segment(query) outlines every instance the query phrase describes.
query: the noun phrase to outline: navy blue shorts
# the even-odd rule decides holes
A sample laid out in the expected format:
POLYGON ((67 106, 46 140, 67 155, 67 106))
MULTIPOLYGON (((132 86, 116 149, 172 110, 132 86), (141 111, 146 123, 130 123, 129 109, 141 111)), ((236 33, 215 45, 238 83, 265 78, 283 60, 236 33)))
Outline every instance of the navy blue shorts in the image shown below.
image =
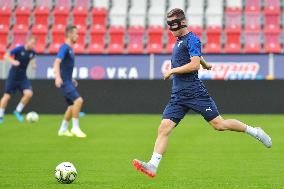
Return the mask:
POLYGON ((77 90, 75 86, 71 83, 63 83, 61 87, 62 92, 63 90, 64 96, 64 97, 68 105, 73 105, 75 100, 79 98, 80 96, 80 95, 77 90))
POLYGON ((18 89, 21 93, 22 92, 25 90, 32 90, 32 86, 29 80, 27 79, 21 80, 17 80, 19 81, 15 80, 7 79, 5 85, 5 93, 12 94, 14 94, 18 89))
POLYGON ((218 111, 217 107, 215 103, 211 97, 207 95, 203 96, 195 97, 194 98, 190 97, 190 98, 184 95, 174 95, 176 94, 172 95, 170 100, 165 109, 163 113, 163 119, 169 119, 176 123, 177 124, 181 121, 188 112, 190 110, 192 110, 202 115, 207 122, 208 120, 208 122, 212 120, 220 115, 218 111))

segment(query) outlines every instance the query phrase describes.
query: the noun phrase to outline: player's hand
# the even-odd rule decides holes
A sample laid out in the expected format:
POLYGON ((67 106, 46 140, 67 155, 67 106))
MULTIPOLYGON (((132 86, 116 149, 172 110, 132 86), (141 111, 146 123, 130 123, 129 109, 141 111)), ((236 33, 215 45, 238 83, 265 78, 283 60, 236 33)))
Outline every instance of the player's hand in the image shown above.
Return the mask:
POLYGON ((164 74, 164 80, 168 80, 171 76, 172 74, 172 70, 167 70, 169 71, 165 71, 164 74))
POLYGON ((13 63, 14 66, 19 66, 20 64, 20 62, 16 60, 14 60, 13 63))
POLYGON ((34 71, 37 67, 37 65, 36 64, 32 64, 32 69, 34 69, 34 71))
POLYGON ((61 77, 57 77, 55 80, 55 86, 58 88, 60 88, 63 83, 62 78, 61 77))
POLYGON ((212 65, 210 64, 205 64, 207 65, 202 65, 203 69, 210 70, 212 69, 212 65))
POLYGON ((77 80, 73 79, 73 81, 72 81, 75 87, 79 86, 78 85, 78 84, 77 80))

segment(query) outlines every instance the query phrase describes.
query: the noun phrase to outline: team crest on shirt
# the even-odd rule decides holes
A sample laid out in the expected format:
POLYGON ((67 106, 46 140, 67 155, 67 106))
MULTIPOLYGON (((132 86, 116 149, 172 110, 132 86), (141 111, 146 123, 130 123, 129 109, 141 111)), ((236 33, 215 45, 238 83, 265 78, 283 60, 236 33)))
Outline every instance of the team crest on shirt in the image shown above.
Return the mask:
POLYGON ((178 48, 183 42, 183 41, 179 41, 178 44, 178 48))
POLYGON ((29 56, 30 60, 33 56, 33 55, 32 52, 29 56))
POLYGON ((69 52, 72 56, 73 53, 71 49, 69 52))
POLYGON ((21 56, 24 56, 25 54, 25 52, 23 51, 21 51, 21 56))

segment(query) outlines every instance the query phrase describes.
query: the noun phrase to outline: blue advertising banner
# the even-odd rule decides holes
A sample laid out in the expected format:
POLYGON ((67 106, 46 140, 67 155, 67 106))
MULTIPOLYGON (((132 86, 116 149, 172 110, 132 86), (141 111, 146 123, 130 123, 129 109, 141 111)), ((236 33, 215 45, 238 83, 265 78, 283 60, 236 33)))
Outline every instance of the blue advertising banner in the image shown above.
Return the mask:
MULTIPOLYGON (((125 56, 117 55, 95 55, 91 56, 75 56, 75 67, 73 73, 73 78, 84 79, 92 79, 96 80, 109 79, 149 79, 150 68, 149 63, 149 56, 137 55, 129 55, 125 56)), ((52 69, 53 63, 56 57, 54 56, 37 56, 37 62, 36 79, 49 79, 54 78, 53 67, 52 69)))
POLYGON ((274 77, 277 79, 284 79, 284 55, 276 54, 278 55, 274 55, 274 77))
MULTIPOLYGON (((204 55, 205 60, 213 66, 211 71, 207 71, 209 70, 200 69, 199 74, 199 78, 206 80, 242 80, 247 79, 251 80, 258 79, 265 79, 268 74, 268 55, 204 55)), ((164 55, 155 55, 155 79, 159 79, 162 78, 162 74, 164 70, 170 69, 171 65, 170 56, 164 55)))
MULTIPOLYGON (((109 79, 163 79, 163 71, 170 69, 171 65, 171 55, 89 55, 80 55, 76 57, 75 66, 73 76, 74 78, 83 79, 92 79, 96 80, 109 79)), ((269 73, 268 62, 269 57, 267 54, 251 55, 240 54, 236 55, 221 55, 204 55, 204 58, 213 66, 212 70, 208 71, 200 68, 199 77, 204 80, 244 80, 265 79, 269 73)), ((55 59, 55 55, 37 56, 37 61, 38 65, 35 76, 36 79, 49 79, 54 78, 54 75, 52 66, 55 59)), ((275 55, 275 78, 284 78, 284 55, 275 55)))

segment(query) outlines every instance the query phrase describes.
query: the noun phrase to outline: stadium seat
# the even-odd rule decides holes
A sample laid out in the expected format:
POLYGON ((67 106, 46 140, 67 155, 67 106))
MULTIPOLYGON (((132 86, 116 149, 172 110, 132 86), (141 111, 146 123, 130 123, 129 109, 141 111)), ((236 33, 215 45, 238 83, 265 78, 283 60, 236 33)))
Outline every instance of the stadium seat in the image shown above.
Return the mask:
POLYGON ((206 13, 207 27, 221 27, 223 22, 222 23, 223 15, 223 0, 208 0, 208 4, 207 6, 206 13))
POLYGON ((211 26, 209 27, 208 27, 206 31, 207 41, 205 45, 204 51, 207 53, 220 53, 221 51, 221 27, 217 26, 218 27, 211 26))
POLYGON ((71 7, 71 0, 57 0, 56 5, 54 11, 54 20, 53 24, 56 25, 60 24, 62 25, 66 25, 68 22, 68 18, 70 13, 71 7))
POLYGON ((226 6, 227 8, 231 8, 242 9, 243 5, 243 0, 232 0, 234 1, 230 0, 227 0, 226 2, 226 6))
POLYGON ((225 27, 241 27, 242 23, 241 24, 242 16, 242 12, 241 8, 237 7, 227 7, 225 10, 225 27))
POLYGON ((110 4, 110 0, 93 0, 93 7, 99 8, 103 8, 107 10, 108 8, 109 10, 110 4))
POLYGON ((191 31, 196 34, 199 38, 201 41, 202 39, 202 28, 198 26, 191 26, 191 24, 188 28, 190 32, 191 31))
POLYGON ((107 16, 107 9, 103 8, 93 8, 92 13, 92 25, 99 25, 106 26, 107 16))
POLYGON ((245 11, 248 12, 260 12, 261 5, 260 4, 260 0, 246 0, 245 3, 246 3, 245 6, 245 11))
POLYGON ((148 21, 149 21, 148 25, 151 26, 164 26, 165 20, 166 5, 166 1, 162 0, 150 0, 150 8, 148 14, 148 21))
POLYGON ((16 24, 20 24, 24 25, 29 26, 30 22, 30 14, 32 10, 28 7, 19 7, 15 10, 16 20, 16 24))
POLYGON ((124 52, 124 42, 125 32, 125 28, 121 26, 111 26, 109 29, 109 35, 110 41, 108 47, 108 53, 113 54, 120 54, 124 52))
POLYGON ((88 51, 90 53, 102 53, 104 52, 105 40, 105 27, 104 27, 100 25, 96 25, 91 28, 90 43, 88 51))
POLYGON ((78 35, 77 44, 80 44, 81 46, 85 46, 85 42, 86 30, 86 26, 84 25, 76 25, 76 26, 78 30, 78 35))
POLYGON ((260 31, 254 30, 248 30, 244 32, 244 39, 245 43, 244 48, 244 53, 260 53, 261 51, 261 46, 260 39, 261 35, 260 31))
POLYGON ((169 0, 168 12, 173 9, 176 8, 182 8, 180 9, 185 10, 185 0, 169 0))
POLYGON ((45 49, 46 43, 46 38, 48 30, 47 26, 46 25, 42 25, 41 24, 33 26, 32 30, 32 34, 37 37, 37 43, 36 48, 35 48, 38 53, 43 53, 45 49))
POLYGON ((9 28, 7 25, 0 25, 0 40, 2 45, 6 46, 8 40, 8 36, 9 28))
POLYGON ((168 39, 166 48, 166 52, 168 53, 172 53, 172 51, 176 41, 176 37, 174 36, 173 36, 172 32, 168 29, 167 28, 167 33, 168 39))
POLYGON ((128 45, 127 52, 131 54, 140 54, 144 52, 144 34, 145 30, 144 27, 140 26, 132 26, 128 28, 128 45))
POLYGON ((2 44, 0 44, 0 60, 2 60, 4 55, 6 51, 6 46, 5 46, 2 44))
POLYGON ((73 8, 82 7, 84 9, 88 10, 91 6, 91 1, 89 0, 74 0, 74 5, 75 7, 73 8))
POLYGON ((271 25, 271 26, 266 28, 264 32, 265 41, 264 44, 264 49, 266 53, 280 53, 281 49, 280 44, 280 39, 279 35, 280 31, 279 26, 275 26, 271 25))
POLYGON ((79 43, 75 43, 77 44, 74 44, 73 49, 74 49, 74 53, 77 54, 82 54, 86 53, 85 46, 79 43))
POLYGON ((127 0, 113 0, 112 3, 112 7, 110 11, 109 16, 110 22, 112 26, 119 26, 126 27, 126 18, 127 14, 128 2, 127 0))
POLYGON ((147 48, 147 52, 150 53, 162 53, 163 49, 163 28, 159 26, 152 26, 148 28, 147 33, 148 37, 147 48))
POLYGON ((53 43, 50 45, 49 52, 49 53, 56 54, 58 53, 59 49, 62 44, 63 43, 53 43))
POLYGON ((64 37, 65 39, 64 35, 65 29, 65 25, 56 25, 52 28, 51 32, 52 34, 52 43, 60 43, 60 44, 64 42, 64 37))
POLYGON ((131 5, 132 5, 129 12, 129 25, 132 26, 140 26, 145 27, 146 17, 147 5, 147 1, 135 0, 131 0, 131 5))
POLYGON ((197 1, 195 0, 189 0, 189 7, 186 12, 186 16, 188 19, 189 24, 190 26, 199 27, 203 27, 203 20, 204 4, 204 0, 197 1))
POLYGON ((234 26, 230 26, 232 27, 226 28, 225 34, 226 32, 226 42, 224 50, 225 53, 240 53, 241 51, 240 36, 241 38, 241 30, 240 26, 238 27, 234 26))
POLYGON ((11 9, 8 7, 1 7, 0 10, 0 17, 1 17, 0 21, 0 25, 3 25, 10 26, 10 25, 11 9))
POLYGON ((76 6, 73 11, 73 24, 76 25, 82 25, 86 26, 87 24, 87 19, 88 9, 85 7, 80 6, 78 7, 76 6))
POLYGON ((37 5, 34 12, 34 24, 36 25, 40 25, 38 24, 44 25, 48 24, 49 13, 50 13, 52 6, 52 0, 37 0, 37 5))
POLYGON ((274 26, 279 26, 280 20, 280 8, 279 1, 277 0, 266 0, 265 2, 264 19, 264 28, 269 27, 273 25, 274 26))
POLYGON ((23 45, 26 41, 26 38, 28 34, 28 29, 27 25, 15 25, 13 29, 13 46, 23 45))

